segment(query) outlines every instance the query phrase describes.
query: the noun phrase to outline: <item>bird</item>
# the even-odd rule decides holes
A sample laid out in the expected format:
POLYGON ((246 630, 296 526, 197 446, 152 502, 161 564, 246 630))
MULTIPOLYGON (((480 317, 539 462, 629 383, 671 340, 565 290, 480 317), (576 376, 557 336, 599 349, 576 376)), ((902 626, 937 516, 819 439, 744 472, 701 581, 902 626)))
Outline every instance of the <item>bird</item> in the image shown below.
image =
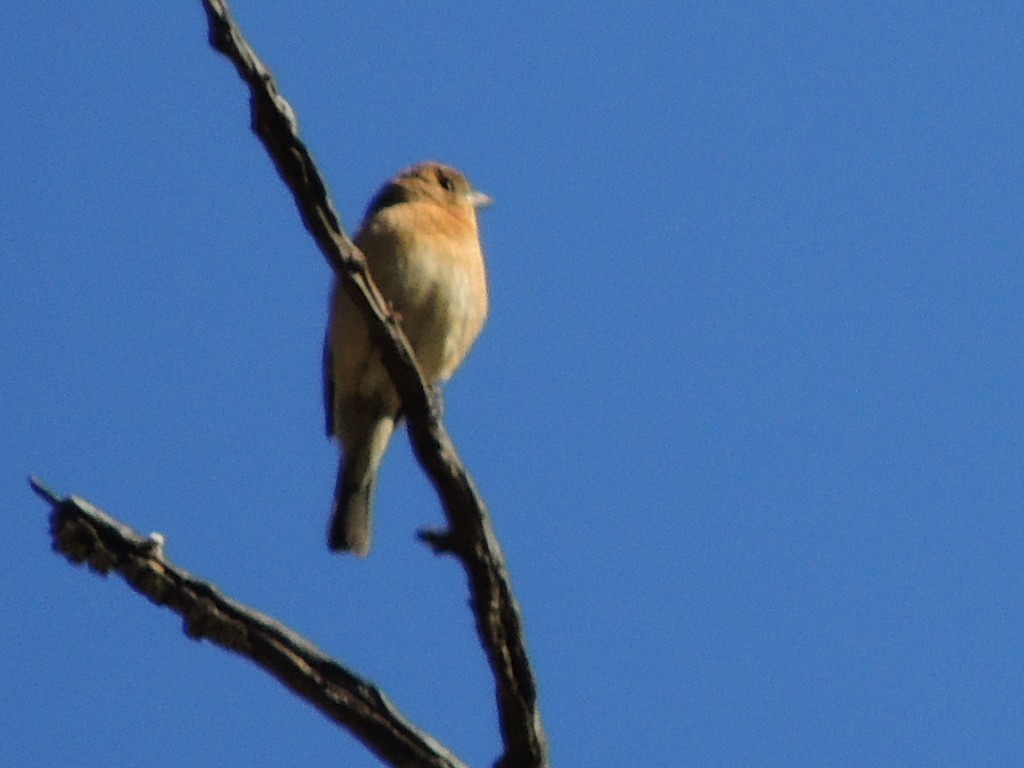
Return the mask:
MULTIPOLYGON (((459 170, 438 162, 427 160, 399 172, 379 189, 369 204, 354 241, 364 255, 370 275, 398 317, 426 382, 433 387, 448 380, 465 358, 483 328, 489 309, 488 286, 477 218, 478 210, 493 203, 490 197, 476 189, 459 170)), ((341 451, 328 532, 329 550, 367 556, 372 538, 372 508, 378 470, 392 434, 401 419, 402 404, 361 313, 335 276, 331 294, 323 357, 324 397, 327 436, 338 442, 341 451)))

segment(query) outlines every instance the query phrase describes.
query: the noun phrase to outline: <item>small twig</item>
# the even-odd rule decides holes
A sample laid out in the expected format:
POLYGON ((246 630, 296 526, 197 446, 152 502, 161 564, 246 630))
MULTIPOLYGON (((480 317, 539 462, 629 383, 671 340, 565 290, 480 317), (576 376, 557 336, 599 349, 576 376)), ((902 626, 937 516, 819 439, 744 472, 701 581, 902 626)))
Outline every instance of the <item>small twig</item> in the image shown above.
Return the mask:
POLYGON ((350 731, 382 759, 395 766, 423 766, 429 768, 466 768, 465 764, 432 737, 412 725, 376 687, 352 673, 301 636, 266 615, 223 595, 215 586, 177 567, 165 557, 158 533, 145 537, 78 497, 59 498, 34 478, 30 479, 33 489, 51 505, 51 534, 54 549, 74 563, 84 562, 99 573, 118 572, 132 588, 154 603, 168 608, 183 617, 185 634, 194 639, 205 639, 253 661, 327 716, 350 731))
POLYGON ((44 485, 40 479, 34 476, 29 476, 29 482, 30 486, 36 494, 52 505, 58 503, 60 500, 49 488, 44 485))

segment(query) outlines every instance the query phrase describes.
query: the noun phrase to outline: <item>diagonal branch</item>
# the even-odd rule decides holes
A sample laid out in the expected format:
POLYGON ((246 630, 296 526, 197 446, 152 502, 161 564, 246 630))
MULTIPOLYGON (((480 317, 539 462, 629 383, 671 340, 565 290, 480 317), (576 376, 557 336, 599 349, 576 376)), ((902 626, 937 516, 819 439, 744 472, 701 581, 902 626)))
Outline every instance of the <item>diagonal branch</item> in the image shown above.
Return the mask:
MULTIPOLYGON (((383 360, 401 396, 414 450, 442 500, 449 530, 420 534, 436 551, 457 556, 466 572, 477 630, 493 676, 504 751, 497 763, 498 768, 547 768, 547 744, 537 704, 536 685, 526 651, 519 608, 514 597, 504 559, 484 503, 452 444, 398 321, 369 276, 364 258, 343 230, 321 176, 299 135, 293 109, 277 90, 275 80, 240 33, 223 0, 204 0, 211 44, 234 64, 251 93, 252 126, 293 196, 302 219, 331 268, 343 278, 344 288, 365 314, 383 360)), ((186 632, 195 637, 203 636, 252 659, 364 741, 373 751, 395 765, 462 766, 443 748, 405 721, 376 688, 354 676, 297 635, 266 617, 220 595, 214 587, 174 567, 163 556, 158 539, 145 539, 80 499, 59 499, 34 482, 32 487, 52 504, 54 546, 73 560, 87 559, 97 571, 118 570, 134 588, 186 617, 186 632)))
POLYGON ((223 0, 204 0, 211 45, 228 58, 249 87, 253 127, 295 200, 300 216, 333 270, 346 278, 343 285, 366 315, 385 364, 402 399, 414 450, 443 502, 449 531, 422 535, 438 551, 457 555, 466 570, 478 632, 494 677, 500 727, 506 751, 496 764, 502 768, 534 768, 548 765, 547 744, 538 709, 536 685, 525 646, 520 611, 512 591, 505 562, 485 506, 438 415, 410 347, 395 318, 371 280, 361 254, 343 230, 321 175, 299 135, 293 109, 279 92, 272 75, 245 40, 223 0))
POLYGON ((146 538, 78 497, 59 498, 34 478, 30 481, 33 489, 51 505, 51 532, 53 547, 74 563, 85 562, 98 573, 118 572, 134 590, 183 617, 185 634, 194 639, 205 639, 253 661, 338 724, 347 728, 372 751, 391 765, 433 768, 466 768, 465 764, 433 738, 413 726, 376 687, 355 675, 300 636, 269 617, 221 594, 216 587, 177 567, 164 556, 161 539, 154 535, 146 538))

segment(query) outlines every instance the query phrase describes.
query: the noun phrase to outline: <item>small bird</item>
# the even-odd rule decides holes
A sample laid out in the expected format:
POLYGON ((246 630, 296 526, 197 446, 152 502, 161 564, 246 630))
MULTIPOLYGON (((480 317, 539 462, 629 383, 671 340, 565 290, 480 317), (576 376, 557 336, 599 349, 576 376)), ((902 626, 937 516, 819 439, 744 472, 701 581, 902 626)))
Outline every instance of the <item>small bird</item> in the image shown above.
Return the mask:
MULTIPOLYGON (((371 277, 399 317, 425 380, 431 384, 447 381, 467 354, 482 329, 488 310, 488 290, 476 210, 493 202, 488 196, 474 189, 462 172, 437 162, 425 162, 402 171, 382 186, 370 203, 355 241, 366 258, 371 277)), ((329 549, 367 556, 371 545, 372 503, 378 468, 401 415, 402 404, 362 316, 335 277, 324 347, 324 394, 327 435, 339 441, 342 454, 337 476, 328 540, 329 549)))

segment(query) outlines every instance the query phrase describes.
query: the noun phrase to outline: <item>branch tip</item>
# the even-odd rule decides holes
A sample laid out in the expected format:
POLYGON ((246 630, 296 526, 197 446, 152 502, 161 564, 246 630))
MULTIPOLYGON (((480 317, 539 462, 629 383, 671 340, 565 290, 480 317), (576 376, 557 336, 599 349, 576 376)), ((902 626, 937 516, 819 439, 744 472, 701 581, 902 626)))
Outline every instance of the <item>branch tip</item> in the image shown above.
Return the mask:
POLYGON ((432 529, 422 529, 417 532, 417 538, 432 548, 435 554, 439 555, 452 554, 456 553, 456 541, 454 536, 447 530, 432 529))
POLYGON ((36 494, 53 506, 60 504, 62 499, 51 490, 36 476, 30 475, 28 479, 29 485, 36 494))

